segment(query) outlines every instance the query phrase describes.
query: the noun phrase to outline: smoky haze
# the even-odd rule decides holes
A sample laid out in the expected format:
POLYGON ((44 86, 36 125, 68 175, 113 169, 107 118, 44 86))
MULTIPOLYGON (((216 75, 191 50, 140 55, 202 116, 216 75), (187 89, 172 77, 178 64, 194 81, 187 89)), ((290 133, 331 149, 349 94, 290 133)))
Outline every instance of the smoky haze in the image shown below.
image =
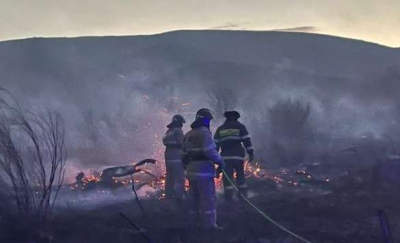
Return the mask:
MULTIPOLYGON (((203 107, 219 108, 213 100, 213 94, 227 93, 236 100, 225 108, 239 110, 256 142, 256 149, 262 150, 268 143, 268 109, 279 102, 290 99, 311 104, 311 120, 313 131, 335 138, 358 137, 368 135, 378 137, 388 133, 398 138, 400 115, 400 50, 360 41, 313 34, 276 32, 215 31, 180 31, 150 36, 73 38, 40 38, 0 42, 0 85, 13 93, 25 108, 34 109, 49 107, 61 112, 66 122, 68 143, 71 166, 97 169, 108 165, 125 164, 149 157, 162 158, 163 147, 160 142, 166 126, 173 114, 182 113, 191 122, 197 109, 203 107)), ((217 112, 219 124, 221 121, 221 112, 217 112)))

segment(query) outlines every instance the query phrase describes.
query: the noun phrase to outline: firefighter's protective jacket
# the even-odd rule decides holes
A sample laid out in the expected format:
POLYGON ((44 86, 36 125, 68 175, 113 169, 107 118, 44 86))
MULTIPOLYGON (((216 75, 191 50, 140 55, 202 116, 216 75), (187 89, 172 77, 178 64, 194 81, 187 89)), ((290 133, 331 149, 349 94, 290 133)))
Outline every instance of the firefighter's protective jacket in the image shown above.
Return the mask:
POLYGON ((246 128, 243 124, 238 121, 234 120, 228 120, 218 128, 215 134, 214 139, 218 149, 221 148, 221 155, 224 160, 245 160, 245 149, 249 156, 253 156, 253 149, 251 139, 249 134, 246 128))
POLYGON ((177 127, 173 126, 168 129, 163 138, 163 143, 166 147, 165 156, 166 163, 180 163, 182 162, 181 157, 182 141, 183 142, 184 135, 181 127, 177 127))
POLYGON ((193 179, 205 177, 215 177, 215 164, 219 165, 223 164, 223 160, 219 154, 217 150, 215 142, 213 141, 212 134, 209 128, 201 123, 201 121, 195 121, 192 125, 192 130, 187 133, 184 138, 182 149, 182 156, 184 165, 186 168, 186 175, 188 179, 193 179))

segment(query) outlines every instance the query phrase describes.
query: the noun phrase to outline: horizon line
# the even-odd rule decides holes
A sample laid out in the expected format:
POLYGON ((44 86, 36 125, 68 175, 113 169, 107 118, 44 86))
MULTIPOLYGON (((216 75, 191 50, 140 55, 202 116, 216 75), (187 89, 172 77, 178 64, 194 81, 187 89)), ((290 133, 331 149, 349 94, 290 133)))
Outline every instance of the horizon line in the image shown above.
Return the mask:
POLYGON ((399 49, 400 46, 392 46, 371 41, 344 36, 327 34, 325 33, 312 32, 291 30, 292 29, 273 29, 267 30, 245 29, 216 29, 208 28, 206 29, 183 29, 169 30, 161 32, 153 33, 134 34, 108 35, 90 35, 52 36, 31 36, 22 38, 8 39, 0 40, 0 44, 2 43, 27 40, 32 39, 68 39, 91 38, 114 37, 145 37, 161 35, 177 32, 205 31, 216 32, 272 32, 281 33, 302 34, 323 36, 358 41, 381 46, 388 48, 395 49, 399 49))

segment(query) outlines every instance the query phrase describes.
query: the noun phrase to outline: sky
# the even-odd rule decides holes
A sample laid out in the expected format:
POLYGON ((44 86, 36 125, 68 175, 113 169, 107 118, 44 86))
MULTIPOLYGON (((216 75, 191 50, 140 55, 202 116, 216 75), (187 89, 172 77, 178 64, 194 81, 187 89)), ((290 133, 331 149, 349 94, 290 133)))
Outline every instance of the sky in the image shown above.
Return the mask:
POLYGON ((319 33, 363 40, 393 47, 400 47, 400 0, 394 0, 157 0, 0 0, 0 41, 33 37, 60 37, 152 34, 184 29, 229 29, 252 30, 283 30, 319 33))

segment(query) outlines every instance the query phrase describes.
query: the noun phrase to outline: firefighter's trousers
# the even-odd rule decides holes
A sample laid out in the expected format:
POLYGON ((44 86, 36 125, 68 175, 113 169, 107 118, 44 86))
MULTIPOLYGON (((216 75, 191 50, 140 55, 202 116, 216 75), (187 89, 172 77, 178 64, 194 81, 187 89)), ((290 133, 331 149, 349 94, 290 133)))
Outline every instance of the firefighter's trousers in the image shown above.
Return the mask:
POLYGON ((175 161, 171 162, 167 160, 166 163, 166 178, 165 189, 166 197, 169 198, 183 199, 185 194, 185 176, 184 169, 181 161, 175 161))
POLYGON ((217 227, 216 220, 216 194, 214 178, 212 177, 201 177, 193 179, 189 179, 189 192, 188 196, 189 210, 189 223, 192 228, 197 226, 203 229, 213 229, 217 227))
MULTIPOLYGON (((245 196, 247 196, 247 187, 244 172, 244 161, 242 160, 225 160, 225 169, 226 173, 231 180, 232 181, 236 182, 236 185, 241 193, 245 196), (236 171, 236 180, 234 180, 234 174, 236 171)), ((232 200, 234 192, 234 188, 224 175, 223 178, 224 190, 224 194, 225 200, 229 201, 232 200)))

